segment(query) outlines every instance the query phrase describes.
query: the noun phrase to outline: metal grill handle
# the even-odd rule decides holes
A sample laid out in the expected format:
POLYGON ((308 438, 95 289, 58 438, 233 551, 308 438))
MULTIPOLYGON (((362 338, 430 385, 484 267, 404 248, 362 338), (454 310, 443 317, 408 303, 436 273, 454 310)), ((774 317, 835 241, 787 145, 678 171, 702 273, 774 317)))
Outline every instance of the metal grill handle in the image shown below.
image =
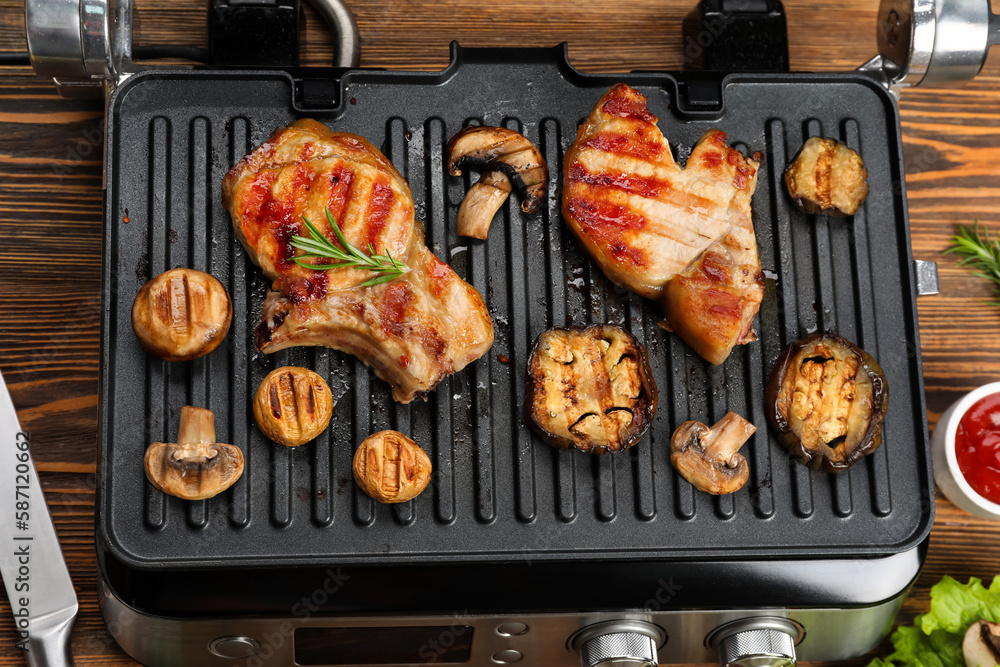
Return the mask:
MULTIPOLYGON (((132 64, 132 45, 133 9, 132 0, 25 0, 25 28, 30 61, 36 73, 54 77, 60 94, 70 96, 109 93, 132 72, 139 71, 142 67, 132 64)), ((329 27, 336 41, 333 66, 347 68, 359 66, 361 42, 358 26, 352 13, 342 0, 306 0, 322 17, 329 27)))
POLYGON ((881 0, 878 14, 877 35, 879 54, 863 65, 859 70, 873 76, 898 96, 900 89, 918 85, 938 85, 969 80, 977 75, 985 62, 990 46, 1000 41, 1000 18, 990 12, 990 0, 881 0))

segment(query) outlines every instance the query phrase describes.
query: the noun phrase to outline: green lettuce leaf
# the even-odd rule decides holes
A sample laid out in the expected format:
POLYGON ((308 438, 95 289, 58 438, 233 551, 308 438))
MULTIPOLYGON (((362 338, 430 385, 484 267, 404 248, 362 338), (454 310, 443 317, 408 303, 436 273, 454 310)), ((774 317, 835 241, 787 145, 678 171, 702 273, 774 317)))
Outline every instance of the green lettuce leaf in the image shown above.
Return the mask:
POLYGON ((983 619, 1000 623, 1000 576, 996 577, 988 589, 983 586, 981 580, 972 577, 967 585, 947 576, 931 589, 930 611, 915 618, 913 626, 900 626, 891 636, 894 651, 884 659, 875 658, 867 667, 965 667, 961 646, 966 629, 977 620, 983 619))
POLYGON ((966 667, 961 648, 962 637, 939 629, 928 635, 923 632, 917 627, 900 626, 891 636, 895 651, 885 659, 891 665, 900 665, 916 667, 966 667))
POLYGON ((974 622, 981 619, 1000 623, 1000 574, 993 581, 989 589, 985 588, 979 579, 971 578, 968 584, 963 585, 948 575, 931 589, 931 611, 923 616, 921 626, 924 632, 928 634, 940 628, 949 632, 963 632, 974 622))

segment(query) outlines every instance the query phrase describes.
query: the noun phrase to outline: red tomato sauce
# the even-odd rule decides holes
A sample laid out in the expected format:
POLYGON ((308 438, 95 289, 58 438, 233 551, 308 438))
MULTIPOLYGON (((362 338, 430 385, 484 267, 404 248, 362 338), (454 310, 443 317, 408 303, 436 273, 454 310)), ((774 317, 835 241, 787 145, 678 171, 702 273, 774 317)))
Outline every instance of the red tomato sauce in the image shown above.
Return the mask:
POLYGON ((995 503, 1000 503, 1000 392, 985 397, 976 402, 965 414, 960 421, 956 434, 956 454, 959 467, 963 475, 973 489, 983 497, 995 503))

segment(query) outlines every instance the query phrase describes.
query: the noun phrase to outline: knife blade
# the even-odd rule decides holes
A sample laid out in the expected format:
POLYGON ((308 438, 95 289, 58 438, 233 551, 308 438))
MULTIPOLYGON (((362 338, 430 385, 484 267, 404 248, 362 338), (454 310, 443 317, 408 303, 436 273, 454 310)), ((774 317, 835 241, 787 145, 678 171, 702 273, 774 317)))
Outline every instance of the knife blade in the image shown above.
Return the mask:
POLYGON ((73 664, 70 649, 70 636, 78 610, 78 602, 59 544, 32 459, 29 435, 21 429, 15 409, 3 378, 0 373, 0 573, 11 604, 18 633, 18 646, 26 651, 27 663, 33 667, 65 667, 73 664))

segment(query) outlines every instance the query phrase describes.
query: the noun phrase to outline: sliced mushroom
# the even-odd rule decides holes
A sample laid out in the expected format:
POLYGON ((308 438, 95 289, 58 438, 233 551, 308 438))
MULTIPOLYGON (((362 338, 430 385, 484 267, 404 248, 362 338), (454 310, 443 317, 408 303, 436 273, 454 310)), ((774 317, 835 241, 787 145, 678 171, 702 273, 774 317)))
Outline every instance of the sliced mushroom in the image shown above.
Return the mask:
POLYGON ((477 167, 486 172, 503 172, 524 196, 521 207, 525 213, 534 214, 539 210, 545 199, 548 183, 548 170, 546 162, 536 147, 522 135, 506 128, 487 126, 469 126, 453 136, 447 145, 448 171, 453 176, 461 175, 461 169, 467 166, 477 167))
POLYGON ((983 620, 971 624, 964 637, 962 648, 964 658, 967 667, 992 667, 1000 664, 1000 624, 983 620))
POLYGON ((749 469, 747 461, 738 451, 742 446, 756 431, 756 427, 731 410, 718 422, 710 428, 698 421, 686 421, 675 430, 671 440, 671 462, 684 479, 700 490, 713 495, 720 495, 732 493, 742 488, 748 479, 749 469))
POLYGON ((384 430, 370 436, 363 441, 355 453, 352 467, 355 481, 364 492, 381 503, 401 503, 412 499, 421 493, 428 485, 432 470, 431 462, 427 454, 411 439, 398 431, 384 430))
POLYGON ((146 476, 154 487, 167 494, 187 500, 199 500, 213 497, 233 485, 243 475, 244 459, 241 449, 230 444, 216 442, 213 411, 185 405, 181 410, 178 443, 155 442, 146 450, 144 461, 146 476))
POLYGON ((962 655, 965 659, 965 667, 992 667, 1000 664, 1000 623, 993 623, 989 621, 976 621, 965 632, 965 637, 962 641, 962 655))
POLYGON ((628 449, 641 439, 654 418, 658 396, 645 349, 639 341, 622 327, 611 325, 597 325, 584 329, 553 328, 541 333, 529 357, 525 405, 529 425, 548 443, 559 448, 571 448, 590 453, 601 454, 628 449))
POLYGON ((458 215, 457 224, 457 235, 485 240, 491 223, 495 215, 507 198, 512 188, 511 182, 502 171, 488 171, 483 173, 479 181, 470 188, 462 202, 458 215))

